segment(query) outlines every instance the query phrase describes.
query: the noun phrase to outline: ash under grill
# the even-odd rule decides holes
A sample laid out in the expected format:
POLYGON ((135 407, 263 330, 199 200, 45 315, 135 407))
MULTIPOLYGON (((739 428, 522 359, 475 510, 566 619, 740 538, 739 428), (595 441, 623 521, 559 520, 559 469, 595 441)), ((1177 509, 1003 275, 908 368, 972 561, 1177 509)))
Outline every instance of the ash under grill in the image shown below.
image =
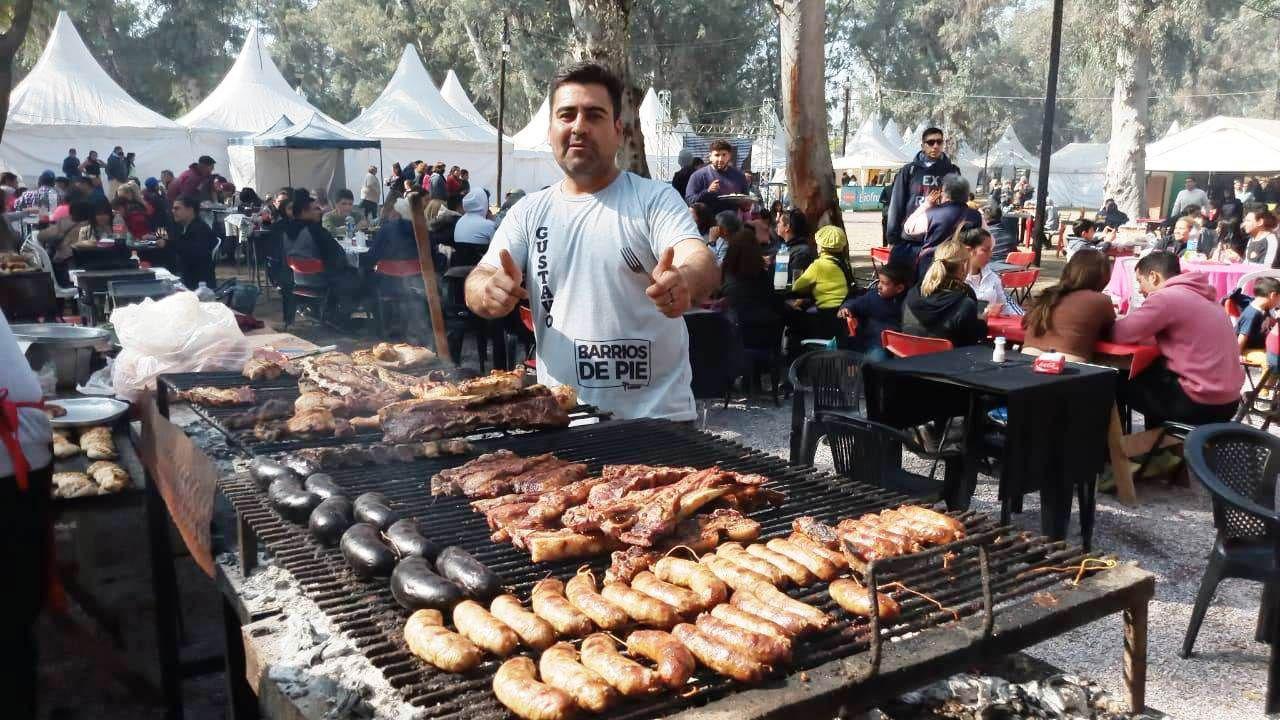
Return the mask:
MULTIPOLYGON (((401 636, 408 614, 393 601, 386 580, 362 581, 351 575, 338 549, 323 549, 311 541, 304 528, 283 522, 247 477, 224 481, 224 492, 282 566, 291 571, 321 608, 406 698, 432 718, 509 718, 489 689, 500 661, 491 659, 469 674, 455 675, 434 670, 410 654, 401 636)), ((762 524, 761 540, 788 535, 793 518, 809 514, 828 522, 899 505, 906 497, 810 470, 788 467, 780 459, 669 422, 641 420, 614 422, 477 442, 477 452, 505 448, 526 456, 550 451, 567 460, 587 463, 594 473, 604 464, 637 462, 705 467, 717 464, 729 470, 766 474, 770 486, 786 493, 785 504, 748 513, 762 524)), ((1027 572, 1036 568, 1077 564, 1085 557, 1081 550, 1001 526, 976 513, 962 513, 969 537, 943 549, 876 563, 877 584, 898 582, 944 606, 914 594, 894 590, 903 615, 880 634, 884 654, 893 654, 892 640, 926 630, 941 634, 953 620, 985 612, 980 555, 986 554, 992 606, 998 614, 1002 605, 1047 589, 1063 589, 1062 574, 1027 572)), ((522 550, 492 543, 484 517, 470 509, 465 498, 430 496, 429 477, 468 458, 455 457, 328 472, 352 497, 368 490, 384 492, 401 515, 414 518, 424 534, 441 544, 458 544, 489 565, 524 602, 533 583, 551 574, 566 580, 584 563, 580 560, 533 564, 522 550)), ((775 679, 869 650, 872 638, 867 619, 854 619, 837 606, 822 584, 789 591, 792 596, 815 605, 839 620, 833 627, 796 643, 794 663, 775 673, 775 679)), ((647 719, 703 704, 741 689, 736 683, 701 669, 686 693, 625 702, 601 717, 647 719)), ((610 560, 606 555, 588 563, 601 577, 610 560)))

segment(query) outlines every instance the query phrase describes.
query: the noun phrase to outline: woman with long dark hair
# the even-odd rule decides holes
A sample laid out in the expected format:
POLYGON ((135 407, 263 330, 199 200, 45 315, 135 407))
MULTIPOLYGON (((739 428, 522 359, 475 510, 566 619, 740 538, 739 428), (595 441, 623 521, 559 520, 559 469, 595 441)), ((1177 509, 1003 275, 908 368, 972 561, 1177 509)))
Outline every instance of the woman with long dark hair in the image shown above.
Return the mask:
POLYGON ((771 275, 766 270, 766 263, 753 231, 743 228, 729 237, 725 258, 721 267, 723 279, 720 294, 734 315, 744 346, 748 348, 765 348, 778 342, 781 320, 780 302, 773 290, 771 275))
POLYGON ((1045 289, 1034 301, 1022 321, 1026 334, 1023 351, 1029 354, 1051 351, 1062 352, 1069 360, 1087 362, 1092 356, 1094 346, 1099 339, 1108 333, 1115 320, 1115 312, 1110 298, 1102 292, 1110 280, 1111 270, 1109 259, 1102 251, 1086 248, 1076 252, 1064 268, 1058 283, 1045 289))

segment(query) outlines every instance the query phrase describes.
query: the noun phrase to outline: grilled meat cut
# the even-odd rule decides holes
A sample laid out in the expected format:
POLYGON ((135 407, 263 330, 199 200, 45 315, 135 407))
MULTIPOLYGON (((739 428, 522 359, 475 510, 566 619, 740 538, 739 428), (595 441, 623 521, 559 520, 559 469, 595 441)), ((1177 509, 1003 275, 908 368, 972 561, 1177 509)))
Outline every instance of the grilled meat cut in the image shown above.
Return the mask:
POLYGON ((425 400, 455 397, 466 397, 487 398, 510 395, 519 392, 524 386, 524 370, 518 369, 509 371, 494 371, 488 375, 456 382, 438 382, 421 384, 413 393, 414 397, 425 400))
POLYGON ((424 368, 436 361, 437 357, 430 349, 405 343, 384 343, 379 343, 368 349, 355 351, 350 355, 356 365, 376 366, 392 370, 405 371, 424 368))
POLYGON ((412 462, 421 458, 432 458, 444 456, 468 454, 472 449, 470 443, 462 438, 418 443, 409 443, 392 445, 380 443, 299 449, 282 458, 282 462, 288 459, 290 468, 296 467, 300 474, 305 476, 319 471, 373 465, 382 465, 412 462))
POLYGON ((330 411, 318 409, 296 414, 287 421, 286 430, 289 435, 296 436, 326 436, 341 437, 354 434, 354 430, 349 422, 342 418, 337 418, 330 411))
POLYGON ((251 428, 261 422, 291 417, 294 413, 294 405, 287 400, 277 399, 271 399, 252 410, 230 415, 222 419, 222 424, 228 429, 246 429, 251 428))
POLYGON ((465 434, 484 427, 530 429, 568 426, 569 415, 561 409, 548 389, 539 384, 518 392, 509 399, 498 400, 474 396, 461 396, 423 400, 412 400, 394 403, 379 410, 385 440, 389 442, 403 442, 434 439, 447 436, 465 434))
POLYGON ((294 409, 299 412, 316 409, 325 409, 340 417, 361 416, 375 414, 378 409, 399 399, 398 395, 388 392, 377 394, 354 393, 343 396, 330 394, 322 391, 309 391, 301 394, 294 402, 294 409))
POLYGON ((250 386, 243 386, 223 388, 199 386, 178 393, 179 399, 190 403, 215 407, 220 407, 251 404, 255 403, 255 392, 250 386))

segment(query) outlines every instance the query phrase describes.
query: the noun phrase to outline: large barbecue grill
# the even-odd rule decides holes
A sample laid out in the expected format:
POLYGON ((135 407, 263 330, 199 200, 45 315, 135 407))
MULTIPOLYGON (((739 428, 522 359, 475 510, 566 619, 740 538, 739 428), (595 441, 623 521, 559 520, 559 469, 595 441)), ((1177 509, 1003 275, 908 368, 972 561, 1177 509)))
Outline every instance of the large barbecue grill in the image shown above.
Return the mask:
MULTIPOLYGON (((686 692, 627 701, 604 715, 613 718, 647 718, 675 713, 735 695, 735 718, 763 715, 804 704, 871 706, 962 668, 981 657, 1009 652, 1115 612, 1126 611, 1126 677, 1131 679, 1131 701, 1141 707, 1145 668, 1145 607, 1153 592, 1151 576, 1124 566, 1089 576, 1075 571, 1087 557, 1081 549, 995 523, 985 516, 970 512, 957 515, 967 526, 968 538, 952 545, 874 563, 868 581, 892 592, 903 608, 899 619, 874 633, 878 620, 852 619, 829 598, 825 584, 789 590, 791 595, 814 605, 840 620, 830 629, 796 642, 794 662, 751 690, 701 668, 686 692), (1078 574, 1086 576, 1078 588, 1069 583, 1078 574), (844 659, 833 674, 830 662, 844 659)), ((256 557, 259 540, 408 702, 432 718, 508 718, 489 688, 500 661, 491 658, 470 674, 456 675, 435 670, 409 653, 401 634, 408 613, 395 604, 385 579, 365 581, 355 578, 338 550, 321 548, 302 527, 282 520, 247 475, 223 480, 223 489, 240 516, 241 558, 247 572, 256 557)), ((748 513, 762 524, 761 540, 788 534, 794 517, 811 515, 828 522, 903 504, 903 496, 805 468, 791 468, 778 458, 667 421, 640 420, 611 422, 476 441, 477 452, 505 448, 527 456, 549 451, 564 459, 587 463, 593 473, 608 463, 641 463, 720 467, 766 475, 786 496, 784 504, 748 513)), ((534 582, 550 575, 566 579, 585 563, 579 560, 535 564, 513 545, 492 543, 485 520, 460 497, 431 497, 430 476, 469 458, 452 456, 403 464, 326 471, 352 496, 372 489, 385 493, 402 516, 415 518, 423 533, 440 544, 459 544, 498 573, 523 601, 534 582)), ((587 562, 600 578, 610 559, 603 555, 587 562)), ((192 384, 210 384, 206 373, 192 384)))

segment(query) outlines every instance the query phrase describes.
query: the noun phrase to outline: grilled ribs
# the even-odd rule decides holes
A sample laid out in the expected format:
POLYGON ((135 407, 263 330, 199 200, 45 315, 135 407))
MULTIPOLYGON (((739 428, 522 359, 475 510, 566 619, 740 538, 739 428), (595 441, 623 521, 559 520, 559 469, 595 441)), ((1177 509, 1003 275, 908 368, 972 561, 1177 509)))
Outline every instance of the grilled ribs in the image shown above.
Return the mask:
POLYGON ((178 392, 178 399, 191 403, 208 406, 219 407, 251 404, 255 402, 255 393, 252 387, 246 386, 223 388, 201 386, 178 392))
POLYGON ((551 392, 543 386, 536 385, 518 392, 513 398, 501 400, 464 396, 423 400, 410 400, 391 404, 379 410, 385 440, 389 442, 403 442, 431 439, 470 432, 482 427, 526 429, 567 426, 569 422, 568 414, 560 408, 551 392))
POLYGON ((412 462, 416 459, 465 454, 471 451, 471 444, 461 439, 392 445, 377 443, 366 445, 346 445, 335 447, 309 448, 300 449, 280 458, 292 467, 296 465, 300 474, 305 476, 320 471, 368 465, 381 465, 412 462))

